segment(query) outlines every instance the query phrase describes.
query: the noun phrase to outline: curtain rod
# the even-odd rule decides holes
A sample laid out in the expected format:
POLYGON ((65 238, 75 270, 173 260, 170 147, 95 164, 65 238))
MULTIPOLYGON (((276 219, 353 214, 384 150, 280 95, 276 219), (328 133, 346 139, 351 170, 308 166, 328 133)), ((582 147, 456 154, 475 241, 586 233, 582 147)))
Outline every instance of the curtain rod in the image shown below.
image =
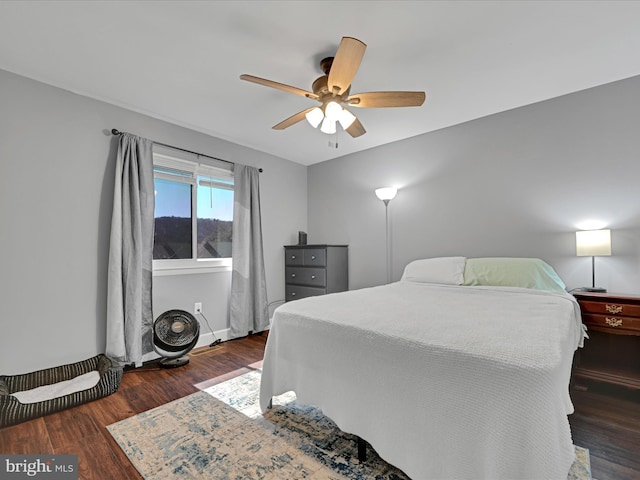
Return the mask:
MULTIPOLYGON (((230 161, 217 158, 209 155, 196 152, 178 147, 158 142, 152 140, 152 143, 161 146, 181 151, 199 156, 202 156, 234 165, 236 164, 230 161)), ((119 136, 122 132, 114 128, 110 132, 115 136, 119 136)), ((257 170, 261 173, 264 171, 261 167, 257 170)))

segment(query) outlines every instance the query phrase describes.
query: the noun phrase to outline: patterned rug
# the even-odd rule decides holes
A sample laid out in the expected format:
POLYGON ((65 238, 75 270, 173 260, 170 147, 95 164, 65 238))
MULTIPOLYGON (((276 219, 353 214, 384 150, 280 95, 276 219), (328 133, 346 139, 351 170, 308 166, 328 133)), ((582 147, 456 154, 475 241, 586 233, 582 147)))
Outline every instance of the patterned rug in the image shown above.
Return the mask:
MULTIPOLYGON (((408 478, 404 473, 384 461, 368 446, 366 462, 360 463, 357 459, 356 437, 343 432, 317 409, 309 406, 297 404, 293 393, 274 398, 272 409, 261 415, 258 404, 260 371, 253 371, 106 427, 143 477, 148 480, 174 479, 263 480, 271 479, 284 480, 308 479, 315 480, 404 480, 408 478)), ((568 480, 591 480, 588 450, 576 446, 577 459, 568 476, 568 480)))

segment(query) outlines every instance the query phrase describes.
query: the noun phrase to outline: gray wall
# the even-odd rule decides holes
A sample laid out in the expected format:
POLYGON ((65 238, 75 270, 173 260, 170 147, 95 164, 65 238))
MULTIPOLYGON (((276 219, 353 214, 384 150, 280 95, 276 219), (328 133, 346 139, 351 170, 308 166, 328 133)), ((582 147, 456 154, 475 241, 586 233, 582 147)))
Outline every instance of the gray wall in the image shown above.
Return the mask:
MULTIPOLYGON (((261 178, 261 194, 265 259, 269 301, 284 299, 283 264, 283 245, 295 242, 297 230, 305 230, 307 209, 306 167, 222 140, 37 82, 0 70, 0 249, 3 255, 0 270, 0 305, 2 309, 0 340, 0 374, 22 373, 85 359, 104 351, 106 311, 106 275, 117 140, 108 133, 113 127, 155 140, 232 161, 264 168, 261 178)), ((194 301, 200 301, 212 328, 217 331, 228 328, 227 307, 231 272, 157 277, 154 282, 154 316, 171 307, 192 310, 194 301)))
MULTIPOLYGON (((574 233, 579 222, 593 218, 605 221, 612 230, 613 256, 597 259, 597 283, 612 291, 640 293, 640 134, 640 77, 629 79, 481 119, 306 168, 263 153, 5 72, 0 70, 0 250, 0 304, 4 313, 0 322, 0 374, 22 373, 84 359, 104 350, 106 278, 116 140, 107 133, 113 127, 159 141, 265 169, 261 179, 264 243, 269 301, 284 298, 282 245, 296 243, 297 230, 308 230, 310 243, 350 244, 350 288, 360 288, 385 282, 384 207, 372 192, 376 187, 394 185, 401 189, 389 206, 392 240, 394 281, 399 278, 406 263, 417 258, 457 254, 469 256, 536 256, 553 264, 571 289, 590 283, 590 259, 575 257, 574 233)), ((199 300, 214 331, 226 330, 229 272, 154 278, 155 316, 168 308, 190 309, 199 300)))
MULTIPOLYGON (((612 231, 613 256, 596 258, 596 281, 610 291, 640 293, 640 76, 498 114, 308 167, 308 212, 309 236, 315 242, 350 244, 350 288, 355 289, 385 282, 385 215, 383 203, 374 196, 374 188, 382 186, 399 186, 399 194, 388 206, 392 233, 393 279, 398 281, 406 264, 413 259, 448 255, 540 257, 553 265, 571 289, 591 284, 591 258, 575 256, 575 232, 579 223, 591 219, 603 220, 612 231)), ((366 126, 365 111, 361 116, 366 126)), ((422 108, 429 108, 428 100, 422 108)))

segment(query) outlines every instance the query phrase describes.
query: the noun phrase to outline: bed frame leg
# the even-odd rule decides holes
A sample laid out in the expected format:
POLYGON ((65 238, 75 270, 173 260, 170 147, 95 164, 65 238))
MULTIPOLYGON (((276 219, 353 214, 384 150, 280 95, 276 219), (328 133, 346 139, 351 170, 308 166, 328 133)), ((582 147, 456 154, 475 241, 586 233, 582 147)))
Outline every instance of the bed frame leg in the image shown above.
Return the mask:
POLYGON ((366 449, 366 442, 362 439, 359 437, 357 437, 357 450, 358 460, 361 462, 365 462, 367 454, 366 449))
POLYGON ((273 405, 273 397, 271 397, 268 404, 267 408, 268 410, 272 409, 273 405))

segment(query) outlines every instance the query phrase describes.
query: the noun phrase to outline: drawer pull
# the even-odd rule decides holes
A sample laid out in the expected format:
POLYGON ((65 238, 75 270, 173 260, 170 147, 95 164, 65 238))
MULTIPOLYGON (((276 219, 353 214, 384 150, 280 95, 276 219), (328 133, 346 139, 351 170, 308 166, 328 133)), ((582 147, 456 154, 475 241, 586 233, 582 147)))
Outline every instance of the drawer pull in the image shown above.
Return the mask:
POLYGON ((291 259, 293 260, 297 258, 296 257, 295 255, 291 255, 291 259))
POLYGON ((623 321, 621 318, 617 318, 605 317, 605 320, 606 324, 612 327, 618 327, 622 325, 623 321))
POLYGON ((315 279, 317 277, 315 275, 311 275, 311 279, 315 279))
POLYGON ((292 292, 291 295, 292 297, 296 296, 296 292, 292 292))
POLYGON ((614 305, 606 304, 605 308, 607 312, 607 313, 614 314, 618 314, 622 312, 623 310, 623 306, 619 305, 614 305))
POLYGON ((314 256, 313 254, 311 257, 312 260, 315 260, 316 258, 315 254, 314 256))
POLYGON ((291 278, 295 278, 296 276, 295 272, 294 274, 293 272, 291 275, 291 278))

